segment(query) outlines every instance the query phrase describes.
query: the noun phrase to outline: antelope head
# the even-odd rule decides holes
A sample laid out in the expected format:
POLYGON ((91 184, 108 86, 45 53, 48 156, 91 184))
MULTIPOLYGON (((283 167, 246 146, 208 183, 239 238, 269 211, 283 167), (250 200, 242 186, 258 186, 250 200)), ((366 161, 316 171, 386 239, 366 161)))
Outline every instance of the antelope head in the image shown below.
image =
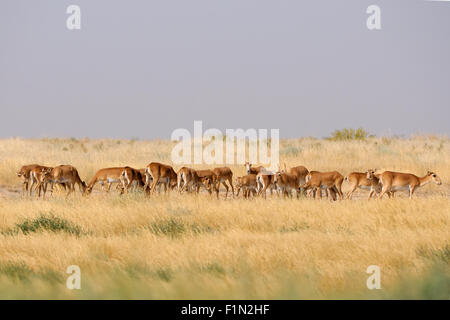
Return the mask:
POLYGON ((246 170, 247 174, 250 174, 251 170, 251 168, 252 164, 250 162, 246 162, 245 165, 246 170))
POLYGON ((431 171, 429 171, 428 170, 427 175, 431 177, 432 180, 435 184, 440 185, 442 184, 442 182, 439 176, 435 173, 431 171))
POLYGON ((368 169, 366 172, 366 179, 369 180, 373 180, 375 173, 376 169, 368 169))

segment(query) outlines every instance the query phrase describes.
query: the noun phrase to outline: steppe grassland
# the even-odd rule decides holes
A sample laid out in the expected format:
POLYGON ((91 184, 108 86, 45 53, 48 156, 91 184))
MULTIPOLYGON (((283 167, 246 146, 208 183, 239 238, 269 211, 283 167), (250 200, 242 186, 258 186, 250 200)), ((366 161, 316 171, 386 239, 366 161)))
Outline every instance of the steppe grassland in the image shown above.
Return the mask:
MULTIPOLYGON (((412 172, 422 176, 428 169, 437 172, 443 181, 443 186, 429 185, 417 191, 415 200, 410 201, 402 194, 396 200, 365 201, 366 192, 360 192, 361 199, 339 202, 270 198, 247 201, 242 199, 216 200, 203 193, 197 197, 172 193, 168 196, 158 196, 148 199, 140 193, 125 196, 96 194, 86 198, 76 195, 68 199, 58 194, 47 201, 18 197, 19 181, 15 173, 22 164, 37 163, 47 165, 72 164, 78 168, 82 179, 89 180, 100 167, 129 165, 140 168, 152 161, 170 162, 170 155, 174 142, 161 141, 48 139, 36 140, 10 139, 0 141, 0 184, 3 191, 0 195, 0 294, 2 298, 297 298, 446 298, 450 295, 449 282, 450 235, 449 184, 449 139, 445 137, 416 136, 409 139, 387 138, 370 138, 364 141, 331 141, 311 138, 282 140, 280 146, 280 159, 289 167, 301 164, 316 171, 337 170, 344 174, 371 168, 412 172), (65 286, 67 265, 79 265, 82 272, 82 289, 70 291, 65 286), (379 265, 382 272, 382 290, 369 291, 366 287, 368 265, 379 265)), ((235 176, 244 174, 244 166, 232 166, 235 176)))

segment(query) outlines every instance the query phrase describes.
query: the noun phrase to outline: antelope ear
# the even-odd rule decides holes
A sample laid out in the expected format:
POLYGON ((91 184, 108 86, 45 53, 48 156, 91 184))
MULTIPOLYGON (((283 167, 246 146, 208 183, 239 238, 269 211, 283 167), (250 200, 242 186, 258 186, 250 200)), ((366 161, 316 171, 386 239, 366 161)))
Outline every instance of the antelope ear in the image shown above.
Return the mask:
POLYGON ((428 170, 427 173, 427 175, 431 175, 432 173, 432 172, 428 170))

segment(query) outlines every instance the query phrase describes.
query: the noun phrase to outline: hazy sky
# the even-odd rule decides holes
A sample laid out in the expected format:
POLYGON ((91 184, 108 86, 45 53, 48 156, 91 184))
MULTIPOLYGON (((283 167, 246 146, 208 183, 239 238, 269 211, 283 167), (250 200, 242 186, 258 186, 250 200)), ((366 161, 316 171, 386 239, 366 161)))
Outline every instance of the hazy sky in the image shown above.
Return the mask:
POLYGON ((193 120, 203 120, 205 127, 228 128, 279 128, 281 137, 326 136, 336 128, 363 126, 374 134, 449 133, 450 105, 450 2, 429 2, 421 0, 308 0, 160 0, 156 1, 64 0, 1 0, 0 8, 0 137, 62 137, 169 138, 175 128, 186 128, 193 131, 193 120), (381 7, 381 31, 369 31, 366 26, 367 8, 371 3, 381 7), (71 3, 81 7, 81 30, 66 29, 66 9, 71 3))

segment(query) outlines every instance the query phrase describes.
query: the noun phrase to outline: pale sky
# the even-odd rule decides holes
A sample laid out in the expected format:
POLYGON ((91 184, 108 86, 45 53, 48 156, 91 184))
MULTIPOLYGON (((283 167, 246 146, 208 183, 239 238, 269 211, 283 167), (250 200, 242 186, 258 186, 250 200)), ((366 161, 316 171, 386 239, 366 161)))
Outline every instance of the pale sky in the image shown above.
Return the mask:
POLYGON ((281 137, 326 136, 335 129, 362 126, 377 135, 408 135, 412 133, 449 133, 450 105, 450 2, 414 0, 323 0, 319 1, 279 0, 131 0, 70 0, 1 0, 0 5, 0 137, 66 137, 168 139, 175 128, 188 128, 192 133, 194 120, 202 120, 205 127, 226 128, 279 128, 281 137), (71 3, 81 7, 81 30, 67 30, 66 25, 66 9, 71 3), (381 30, 369 31, 366 26, 367 6, 375 4, 381 8, 381 30))

